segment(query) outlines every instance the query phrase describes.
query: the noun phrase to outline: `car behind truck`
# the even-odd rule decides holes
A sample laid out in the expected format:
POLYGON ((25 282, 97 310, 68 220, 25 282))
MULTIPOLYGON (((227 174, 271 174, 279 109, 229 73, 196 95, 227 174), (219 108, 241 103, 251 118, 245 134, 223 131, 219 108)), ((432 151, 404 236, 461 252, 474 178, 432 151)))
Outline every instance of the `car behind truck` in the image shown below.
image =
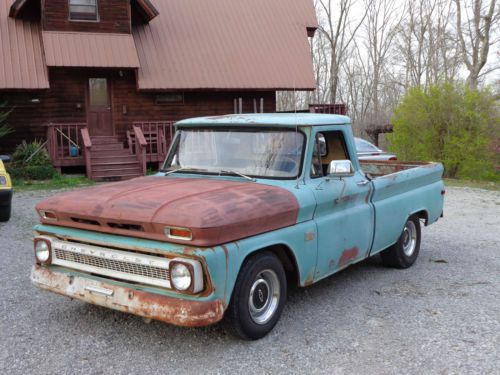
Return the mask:
POLYGON ((225 317, 234 333, 245 339, 258 339, 267 334, 277 322, 285 305, 288 285, 308 286, 370 256, 380 254, 385 265, 400 268, 410 267, 416 260, 420 249, 421 226, 435 223, 443 212, 444 187, 442 180, 443 166, 437 163, 358 161, 349 117, 333 115, 262 114, 258 115, 233 115, 185 120, 176 124, 176 133, 162 171, 156 175, 68 192, 50 197, 36 206, 42 222, 35 227, 34 247, 36 263, 32 270, 31 281, 40 288, 98 305, 181 326, 203 326, 213 324, 225 317))

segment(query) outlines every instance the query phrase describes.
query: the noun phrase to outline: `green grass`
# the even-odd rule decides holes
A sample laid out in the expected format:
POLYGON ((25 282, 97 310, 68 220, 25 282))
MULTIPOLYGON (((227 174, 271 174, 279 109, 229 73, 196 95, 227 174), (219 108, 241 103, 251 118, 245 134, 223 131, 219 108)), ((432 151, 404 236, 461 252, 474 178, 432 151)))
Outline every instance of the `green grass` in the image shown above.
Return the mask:
POLYGON ((56 175, 55 177, 49 180, 41 181, 37 181, 19 180, 17 179, 13 180, 13 187, 15 192, 30 191, 40 190, 44 190, 67 189, 76 188, 93 185, 95 182, 83 176, 75 175, 56 175))
POLYGON ((477 188, 496 191, 500 190, 500 182, 482 181, 468 180, 448 179, 444 179, 445 186, 454 187, 464 187, 477 188))

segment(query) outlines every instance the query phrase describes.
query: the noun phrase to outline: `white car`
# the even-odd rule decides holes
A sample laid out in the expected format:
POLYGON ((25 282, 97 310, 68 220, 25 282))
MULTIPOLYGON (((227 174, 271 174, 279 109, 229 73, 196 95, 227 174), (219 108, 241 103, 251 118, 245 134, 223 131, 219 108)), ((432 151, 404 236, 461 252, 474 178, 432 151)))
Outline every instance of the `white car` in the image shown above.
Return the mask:
POLYGON ((358 159, 363 160, 371 160, 390 161, 397 160, 396 155, 382 150, 377 147, 371 143, 365 140, 355 137, 355 143, 358 159))

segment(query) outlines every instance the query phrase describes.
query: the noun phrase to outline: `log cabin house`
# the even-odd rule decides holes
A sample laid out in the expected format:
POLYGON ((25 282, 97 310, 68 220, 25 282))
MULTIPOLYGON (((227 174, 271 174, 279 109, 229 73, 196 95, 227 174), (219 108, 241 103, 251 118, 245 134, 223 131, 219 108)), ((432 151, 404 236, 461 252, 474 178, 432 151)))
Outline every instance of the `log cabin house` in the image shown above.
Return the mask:
POLYGON ((123 179, 145 174, 147 163, 159 163, 164 159, 173 130, 172 122, 189 117, 238 113, 276 111, 276 90, 315 90, 309 40, 318 26, 312 0, 21 0, 0 0, 0 102, 7 101, 10 109, 9 124, 16 132, 0 140, 0 151, 9 152, 23 140, 41 139, 47 142, 47 148, 56 168, 85 167, 88 177, 95 179, 123 179))

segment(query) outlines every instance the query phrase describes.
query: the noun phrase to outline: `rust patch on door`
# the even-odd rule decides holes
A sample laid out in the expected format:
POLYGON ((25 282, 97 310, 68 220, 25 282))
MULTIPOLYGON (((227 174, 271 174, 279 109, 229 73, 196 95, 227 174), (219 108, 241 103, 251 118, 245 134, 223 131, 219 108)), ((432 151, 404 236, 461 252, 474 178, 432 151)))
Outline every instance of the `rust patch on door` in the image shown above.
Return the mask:
POLYGON ((348 249, 344 250, 339 260, 339 267, 345 266, 346 265, 354 260, 358 255, 359 251, 357 247, 355 247, 348 249))

